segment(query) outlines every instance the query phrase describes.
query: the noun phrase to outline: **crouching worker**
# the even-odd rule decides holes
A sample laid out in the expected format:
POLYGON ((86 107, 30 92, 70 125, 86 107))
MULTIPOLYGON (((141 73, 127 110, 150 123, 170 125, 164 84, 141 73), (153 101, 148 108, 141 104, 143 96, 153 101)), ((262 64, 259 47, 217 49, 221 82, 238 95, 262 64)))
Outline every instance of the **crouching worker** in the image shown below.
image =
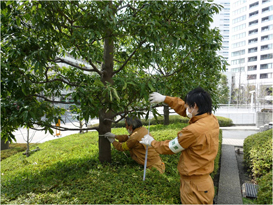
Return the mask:
MULTIPOLYGON (((125 123, 127 131, 128 131, 129 135, 116 135, 112 133, 108 132, 105 135, 111 144, 112 143, 115 148, 120 151, 125 151, 129 150, 130 152, 131 158, 137 162, 139 164, 144 165, 145 161, 146 146, 140 143, 141 139, 146 135, 148 134, 148 130, 144 127, 143 128, 142 123, 139 119, 135 118, 126 117, 125 119, 125 123), (116 138, 119 142, 115 141, 116 138)), ((164 173, 165 171, 165 165, 162 160, 158 153, 157 153, 153 147, 148 147, 148 149, 147 168, 151 168, 153 167, 157 169, 160 173, 164 173)))
POLYGON ((146 135, 141 141, 142 144, 152 146, 160 154, 172 154, 181 153, 177 168, 180 174, 180 195, 182 204, 213 204, 214 192, 214 186, 213 181, 210 175, 214 169, 214 161, 218 152, 219 134, 219 126, 218 121, 212 113, 212 104, 210 95, 201 88, 197 88, 186 94, 185 103, 182 99, 175 97, 164 96, 158 93, 154 93, 150 95, 150 99, 151 103, 158 103, 162 102, 166 103, 180 115, 190 117, 189 125, 181 130, 173 140, 157 141, 150 135, 146 135))

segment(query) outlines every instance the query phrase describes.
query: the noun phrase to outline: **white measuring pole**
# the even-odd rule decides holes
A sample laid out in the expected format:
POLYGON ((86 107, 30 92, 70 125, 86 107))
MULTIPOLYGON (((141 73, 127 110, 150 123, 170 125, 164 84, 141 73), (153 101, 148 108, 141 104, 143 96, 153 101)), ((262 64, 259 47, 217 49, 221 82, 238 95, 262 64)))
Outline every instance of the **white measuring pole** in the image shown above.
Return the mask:
MULTIPOLYGON (((146 171, 147 162, 148 152, 148 144, 146 147, 145 159, 144 168, 143 181, 145 181, 146 171)), ((149 121, 148 130, 148 134, 149 136, 150 122, 150 118, 148 115, 149 121)), ((150 107, 150 112, 151 110, 151 105, 150 107)))

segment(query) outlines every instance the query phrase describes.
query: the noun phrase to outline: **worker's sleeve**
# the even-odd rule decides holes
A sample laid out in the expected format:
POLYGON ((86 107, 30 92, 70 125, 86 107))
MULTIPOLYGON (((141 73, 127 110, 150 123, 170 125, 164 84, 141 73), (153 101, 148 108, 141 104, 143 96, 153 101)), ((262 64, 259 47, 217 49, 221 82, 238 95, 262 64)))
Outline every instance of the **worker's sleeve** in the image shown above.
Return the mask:
POLYGON ((168 140, 159 142, 155 140, 151 142, 152 147, 160 154, 175 154, 182 151, 187 148, 191 146, 196 140, 195 136, 188 130, 184 128, 182 131, 178 132, 177 137, 172 140, 168 140))
POLYGON ((166 103, 180 115, 186 117, 186 113, 185 102, 181 99, 177 97, 172 97, 166 96, 165 100, 164 102, 166 103))
POLYGON ((121 142, 123 143, 115 141, 112 143, 115 148, 120 151, 125 151, 129 150, 133 148, 138 144, 136 143, 140 143, 135 139, 130 139, 130 138, 125 142, 121 142))
POLYGON ((168 155, 166 154, 172 155, 170 154, 175 154, 174 151, 173 153, 169 147, 169 144, 170 140, 162 141, 158 142, 160 141, 153 140, 151 144, 154 149, 160 154, 164 154, 168 155))
POLYGON ((124 142, 128 140, 128 135, 116 135, 115 138, 120 142, 124 142))

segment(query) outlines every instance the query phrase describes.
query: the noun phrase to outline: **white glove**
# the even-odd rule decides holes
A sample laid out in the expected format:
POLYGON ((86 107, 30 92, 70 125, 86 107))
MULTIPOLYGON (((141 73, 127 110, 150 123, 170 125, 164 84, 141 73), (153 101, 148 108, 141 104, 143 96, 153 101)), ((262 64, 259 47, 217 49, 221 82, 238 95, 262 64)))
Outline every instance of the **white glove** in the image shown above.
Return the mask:
POLYGON ((108 132, 103 135, 107 138, 109 137, 114 138, 115 138, 115 134, 110 133, 112 132, 108 132))
POLYGON ((115 141, 115 138, 111 137, 107 137, 107 138, 111 144, 112 143, 115 141))
POLYGON ((148 134, 144 136, 145 137, 141 139, 140 143, 146 145, 151 146, 152 141, 154 141, 154 138, 148 134))
POLYGON ((108 132, 104 134, 105 138, 107 138, 111 144, 112 143, 115 141, 115 135, 110 132, 108 132))
POLYGON ((161 93, 153 92, 152 95, 151 93, 149 97, 150 103, 159 103, 164 102, 164 101, 166 97, 166 96, 159 94, 161 93))

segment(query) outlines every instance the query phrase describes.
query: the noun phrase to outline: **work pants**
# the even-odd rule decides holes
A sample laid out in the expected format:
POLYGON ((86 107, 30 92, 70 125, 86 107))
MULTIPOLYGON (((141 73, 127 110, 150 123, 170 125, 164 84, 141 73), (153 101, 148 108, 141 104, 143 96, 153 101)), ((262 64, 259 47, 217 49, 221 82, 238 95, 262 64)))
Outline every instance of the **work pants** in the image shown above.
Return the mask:
POLYGON ((181 184, 180 189, 180 195, 182 204, 213 204, 214 192, 214 186, 213 181, 210 175, 206 175, 202 176, 201 175, 195 176, 186 176, 180 175, 180 180, 181 184))

